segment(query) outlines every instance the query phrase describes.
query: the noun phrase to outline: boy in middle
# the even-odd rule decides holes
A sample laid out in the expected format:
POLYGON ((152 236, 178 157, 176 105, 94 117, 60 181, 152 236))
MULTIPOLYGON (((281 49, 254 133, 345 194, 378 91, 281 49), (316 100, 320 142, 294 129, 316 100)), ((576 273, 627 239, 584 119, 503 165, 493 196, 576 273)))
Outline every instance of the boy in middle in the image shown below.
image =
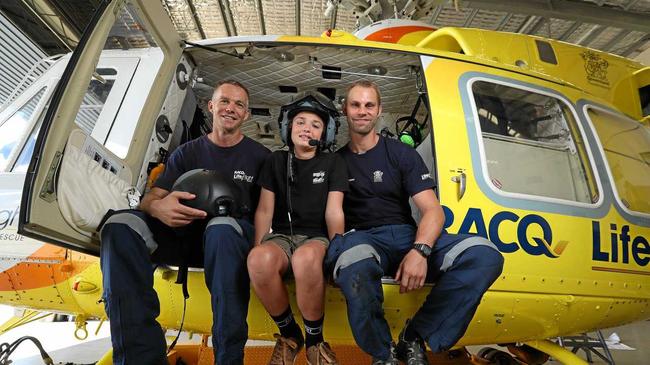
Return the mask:
POLYGON ((270 155, 260 173, 258 183, 262 188, 255 219, 255 245, 248 257, 248 270, 252 285, 258 297, 279 328, 280 332, 269 364, 277 365, 293 364, 302 347, 306 345, 307 361, 309 365, 338 364, 335 355, 323 338, 324 302, 326 281, 323 272, 323 260, 331 238, 344 232, 344 215, 342 207, 344 192, 348 190, 347 168, 340 155, 321 152, 333 144, 338 126, 338 113, 332 102, 320 93, 314 93, 282 107, 279 118, 281 139, 289 146, 289 151, 275 151, 270 155), (305 327, 305 337, 294 319, 289 302, 288 292, 282 278, 290 271, 294 274, 296 290, 296 299, 305 327), (272 225, 274 233, 269 233, 272 225))

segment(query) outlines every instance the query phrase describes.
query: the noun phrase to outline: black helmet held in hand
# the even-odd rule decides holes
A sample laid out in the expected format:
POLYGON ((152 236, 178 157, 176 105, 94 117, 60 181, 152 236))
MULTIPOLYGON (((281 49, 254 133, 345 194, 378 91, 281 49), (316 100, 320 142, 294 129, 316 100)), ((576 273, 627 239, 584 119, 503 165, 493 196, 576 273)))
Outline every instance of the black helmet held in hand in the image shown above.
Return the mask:
POLYGON ((191 193, 195 195, 194 199, 181 201, 184 205, 205 211, 209 217, 221 216, 240 217, 245 209, 242 205, 238 190, 231 178, 217 171, 202 169, 196 169, 185 172, 173 183, 172 191, 182 191, 191 193))

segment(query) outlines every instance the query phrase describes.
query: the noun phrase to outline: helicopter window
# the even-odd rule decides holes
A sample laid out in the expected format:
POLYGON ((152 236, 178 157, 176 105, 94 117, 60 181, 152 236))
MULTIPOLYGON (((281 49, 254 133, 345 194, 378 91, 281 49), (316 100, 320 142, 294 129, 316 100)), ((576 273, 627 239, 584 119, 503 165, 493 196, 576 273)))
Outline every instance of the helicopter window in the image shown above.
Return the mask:
POLYGON ((89 78, 85 94, 74 121, 81 130, 119 158, 125 158, 129 150, 139 116, 142 106, 146 101, 146 96, 164 58, 162 50, 158 48, 150 48, 156 46, 156 42, 145 26, 133 4, 127 3, 121 9, 114 22, 104 43, 102 55, 96 63, 93 75, 89 78))
POLYGON ((472 86, 489 178, 494 188, 505 192, 525 194, 584 203, 592 203, 598 201, 598 192, 585 150, 583 141, 575 120, 568 106, 557 98, 509 86, 483 81, 477 81, 472 86))
POLYGON ((98 120, 102 110, 114 85, 117 72, 113 74, 107 73, 103 75, 100 74, 101 80, 97 79, 92 79, 89 84, 88 88, 74 122, 89 135, 91 134, 98 120))
POLYGON ((638 212, 650 214, 650 171, 650 129, 637 121, 624 116, 590 106, 588 114, 598 134, 608 163, 611 176, 614 182, 619 200, 627 209, 638 212))
POLYGON ((639 89, 640 102, 641 102, 642 115, 643 117, 650 116, 650 85, 647 85, 639 89))
POLYGON ((21 146, 20 142, 24 136, 26 131, 30 127, 32 118, 35 110, 45 92, 46 88, 43 88, 10 117, 5 122, 0 125, 0 171, 5 171, 16 151, 21 146))
POLYGON ((18 172, 22 173, 26 172, 33 153, 34 148, 37 136, 40 129, 43 118, 41 117, 33 129, 28 138, 22 150, 13 167, 12 172, 18 172))

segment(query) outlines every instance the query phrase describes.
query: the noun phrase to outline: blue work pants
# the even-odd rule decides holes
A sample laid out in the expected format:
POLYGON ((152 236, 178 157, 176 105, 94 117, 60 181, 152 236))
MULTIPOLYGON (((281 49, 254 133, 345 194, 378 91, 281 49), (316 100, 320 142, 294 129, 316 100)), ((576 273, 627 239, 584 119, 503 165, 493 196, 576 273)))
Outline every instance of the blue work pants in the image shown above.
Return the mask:
POLYGON ((213 316, 212 337, 216 362, 221 365, 243 364, 244 348, 248 334, 246 319, 250 292, 246 261, 253 237, 253 227, 248 221, 229 218, 201 225, 202 235, 191 234, 189 229, 172 229, 156 219, 140 211, 131 210, 118 212, 111 216, 102 227, 100 261, 103 278, 105 309, 110 321, 113 350, 113 363, 121 365, 153 365, 166 364, 166 343, 163 331, 156 319, 160 312, 159 300, 153 288, 153 274, 156 263, 179 265, 180 241, 197 238, 198 242, 190 259, 190 266, 203 265, 205 269, 205 281, 210 292, 213 316), (199 243, 203 236, 203 253, 199 243))
MULTIPOLYGON (((434 353, 450 349, 464 334, 485 292, 501 273, 503 265, 503 257, 491 242, 479 236, 449 234, 443 231, 434 246, 428 261, 427 283, 435 283, 423 304, 411 320, 410 325, 425 341, 434 353)), ((383 292, 381 279, 385 276, 394 276, 401 261, 412 248, 415 237, 415 227, 408 225, 389 225, 369 229, 350 232, 331 241, 325 264, 334 271, 336 263, 344 266, 336 266, 335 281, 340 287, 347 302, 347 314, 354 338, 361 349, 375 358, 387 360, 392 339, 389 326, 384 317, 383 306, 383 292)))

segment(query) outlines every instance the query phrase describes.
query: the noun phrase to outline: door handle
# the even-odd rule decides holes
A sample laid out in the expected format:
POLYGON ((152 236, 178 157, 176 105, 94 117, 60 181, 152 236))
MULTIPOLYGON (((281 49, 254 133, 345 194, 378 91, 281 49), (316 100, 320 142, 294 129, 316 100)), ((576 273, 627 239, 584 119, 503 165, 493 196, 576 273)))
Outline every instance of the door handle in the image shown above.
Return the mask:
POLYGON ((464 195, 466 190, 466 175, 464 172, 460 172, 460 174, 456 176, 451 177, 451 181, 455 182, 455 183, 459 184, 457 195, 459 201, 464 195))

